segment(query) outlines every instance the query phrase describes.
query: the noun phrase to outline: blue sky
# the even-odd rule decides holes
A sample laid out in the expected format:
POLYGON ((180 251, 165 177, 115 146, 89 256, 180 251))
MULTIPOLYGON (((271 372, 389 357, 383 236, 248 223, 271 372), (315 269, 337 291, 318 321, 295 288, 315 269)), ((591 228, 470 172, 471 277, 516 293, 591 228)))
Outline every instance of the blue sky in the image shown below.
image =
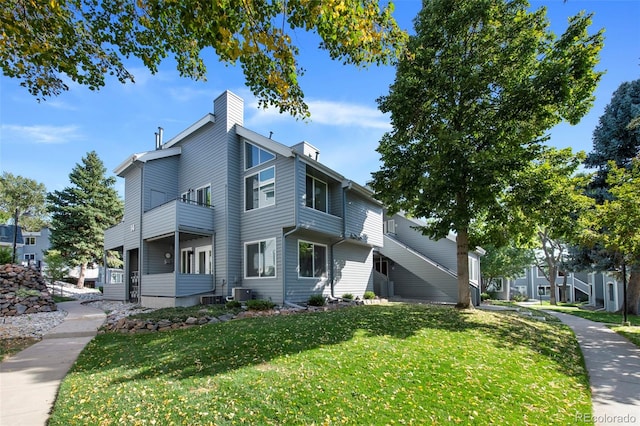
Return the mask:
MULTIPOLYGON (((325 52, 317 49, 318 38, 298 30, 292 36, 301 48, 300 65, 307 70, 301 82, 312 116, 309 122, 297 121, 289 116, 258 109, 256 101, 246 87, 241 67, 219 64, 213 55, 207 56, 208 82, 197 82, 179 77, 172 61, 167 60, 153 76, 138 63, 132 62, 130 67, 136 78, 136 84, 121 85, 117 80, 108 81, 107 86, 96 93, 71 83, 71 90, 39 104, 16 80, 0 76, 0 169, 44 183, 48 191, 59 190, 69 185, 68 175, 86 153, 95 150, 106 166, 108 174, 131 154, 154 149, 154 134, 159 126, 164 127, 165 142, 213 109, 213 99, 225 90, 230 90, 245 99, 245 127, 267 136, 272 132, 274 140, 290 146, 305 140, 320 149, 320 161, 354 181, 364 184, 370 179, 370 173, 379 168, 379 156, 375 150, 383 133, 390 129, 389 119, 377 110, 376 98, 387 93, 396 73, 393 67, 374 67, 359 69, 332 61, 325 52)), ((607 70, 597 90, 594 107, 577 126, 560 125, 550 131, 550 145, 588 151, 592 148, 592 132, 616 88, 623 82, 640 78, 640 0, 533 0, 532 7, 546 6, 553 31, 559 34, 566 28, 567 18, 582 10, 595 13, 591 32, 605 28, 605 44, 598 69, 607 70)), ((395 16, 401 26, 413 33, 413 20, 421 6, 421 0, 396 0, 395 16)), ((118 189, 122 194, 123 180, 118 178, 118 189)))

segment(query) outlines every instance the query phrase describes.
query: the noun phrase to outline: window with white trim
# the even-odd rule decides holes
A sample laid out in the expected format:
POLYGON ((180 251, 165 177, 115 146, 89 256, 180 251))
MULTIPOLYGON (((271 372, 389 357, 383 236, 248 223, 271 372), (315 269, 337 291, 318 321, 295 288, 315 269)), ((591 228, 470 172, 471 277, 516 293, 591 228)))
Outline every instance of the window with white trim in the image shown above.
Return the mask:
POLYGON ((259 147, 248 142, 245 142, 245 170, 249 169, 274 159, 275 155, 259 147))
POLYGON ((195 274, 212 274, 212 245, 197 247, 195 255, 195 274))
POLYGON ((270 239, 245 243, 245 278, 271 278, 276 276, 276 241, 275 237, 270 239))
POLYGON ((469 280, 475 282, 479 281, 478 280, 478 260, 474 258, 470 257, 469 257, 468 261, 469 275, 469 280))
POLYGON ((299 277, 308 278, 319 278, 327 276, 327 246, 310 242, 299 240, 298 249, 298 255, 299 259, 298 268, 298 273, 299 277))
POLYGON ((608 287, 608 291, 609 301, 615 301, 615 296, 614 287, 613 283, 609 282, 607 286, 608 287))
POLYGON ((251 210, 273 205, 275 204, 275 167, 270 167, 245 178, 245 210, 251 210))
POLYGON ((210 206, 211 204, 211 187, 212 186, 208 185, 196 189, 196 201, 198 205, 210 206))
POLYGON ((24 245, 36 245, 36 237, 34 236, 26 236, 28 237, 24 237, 24 245))
POLYGON ((306 177, 306 206, 327 213, 328 197, 327 184, 324 182, 312 176, 308 175, 306 177))
POLYGON ((191 274, 193 270, 193 248, 189 247, 190 248, 185 248, 181 249, 180 266, 180 273, 185 274, 191 274))
POLYGON ((122 271, 111 271, 110 275, 110 279, 109 283, 112 284, 120 284, 124 283, 124 272, 122 271))
POLYGON ((30 262, 35 261, 36 259, 35 253, 25 253, 23 258, 24 258, 25 261, 30 262))

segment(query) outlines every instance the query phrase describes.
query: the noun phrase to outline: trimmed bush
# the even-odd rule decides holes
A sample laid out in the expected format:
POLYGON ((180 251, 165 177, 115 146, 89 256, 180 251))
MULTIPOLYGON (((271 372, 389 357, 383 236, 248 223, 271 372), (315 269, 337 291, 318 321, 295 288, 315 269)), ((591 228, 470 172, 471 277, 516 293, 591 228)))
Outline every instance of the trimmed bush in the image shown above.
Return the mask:
POLYGON ((313 306, 324 306, 326 303, 326 299, 324 295, 320 294, 314 294, 309 297, 308 301, 308 305, 313 306))
POLYGON ((375 299, 375 293, 372 291, 365 291, 363 297, 366 300, 375 299))
POLYGON ((346 293, 341 296, 341 297, 346 300, 353 300, 354 298, 353 294, 349 293, 346 293))
POLYGON ((269 300, 257 299, 246 300, 246 305, 249 310, 262 311, 264 311, 272 309, 275 307, 275 303, 269 300))
POLYGON ((515 293, 511 295, 511 300, 517 302, 523 302, 527 300, 527 297, 524 295, 519 293, 515 293))
POLYGON ((236 309, 241 307, 241 303, 240 302, 235 300, 231 300, 226 302, 225 307, 228 309, 236 309))

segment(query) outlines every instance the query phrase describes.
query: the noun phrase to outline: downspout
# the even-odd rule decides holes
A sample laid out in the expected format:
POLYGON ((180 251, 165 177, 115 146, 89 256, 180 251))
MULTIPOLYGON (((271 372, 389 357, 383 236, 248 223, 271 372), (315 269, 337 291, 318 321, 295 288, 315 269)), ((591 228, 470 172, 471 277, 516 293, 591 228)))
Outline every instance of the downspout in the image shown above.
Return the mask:
POLYGON ((217 270, 215 267, 215 263, 214 259, 216 259, 216 232, 214 232, 212 236, 213 239, 212 244, 211 265, 212 271, 210 271, 213 275, 212 280, 213 278, 213 287, 211 291, 214 295, 217 287, 216 278, 217 273, 216 275, 217 270))
MULTIPOLYGON (((225 186, 225 246, 226 244, 225 250, 226 254, 225 259, 225 269, 226 282, 228 285, 227 290, 227 294, 225 298, 232 295, 230 291, 231 286, 229 276, 230 269, 229 268, 229 250, 230 246, 229 239, 230 232, 229 231, 229 219, 230 207, 229 209, 228 182, 225 186)), ((222 289, 224 292, 224 283, 222 289)))
POLYGON ((140 199, 140 205, 139 226, 139 241, 138 268, 138 304, 142 305, 142 292, 143 258, 144 247, 142 227, 144 210, 144 168, 139 162, 138 166, 140 170, 141 175, 140 180, 141 184, 140 199))
POLYGON ((299 220, 299 198, 298 200, 299 192, 298 178, 299 168, 299 158, 298 154, 294 152, 294 218, 295 228, 285 233, 283 230, 282 244, 282 248, 283 292, 283 304, 287 305, 286 297, 287 293, 286 286, 286 238, 300 229, 299 220))
POLYGON ((330 258, 331 266, 330 273, 331 271, 330 284, 330 294, 332 299, 336 299, 335 292, 335 272, 334 251, 334 247, 346 241, 347 215, 347 202, 346 191, 351 188, 351 183, 350 180, 347 186, 342 185, 342 211, 343 227, 342 234, 339 240, 334 243, 330 245, 330 258))

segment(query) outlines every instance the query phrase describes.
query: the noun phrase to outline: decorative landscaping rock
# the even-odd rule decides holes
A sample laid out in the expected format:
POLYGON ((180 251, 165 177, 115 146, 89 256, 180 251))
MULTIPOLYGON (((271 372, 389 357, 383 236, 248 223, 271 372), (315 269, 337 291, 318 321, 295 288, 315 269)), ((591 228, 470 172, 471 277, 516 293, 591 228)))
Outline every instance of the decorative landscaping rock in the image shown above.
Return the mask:
MULTIPOLYGON (((115 318, 107 317, 107 322, 98 333, 114 332, 125 333, 139 333, 160 332, 188 328, 195 326, 229 321, 238 319, 279 315, 286 315, 303 313, 327 311, 337 309, 357 306, 363 304, 352 301, 335 301, 324 306, 320 307, 309 306, 305 307, 279 308, 267 310, 243 310, 237 314, 227 313, 214 317, 207 315, 208 310, 204 309, 198 312, 198 317, 189 317, 183 320, 178 318, 172 319, 148 320, 135 319, 127 317, 115 318)), ((376 299, 373 303, 380 303, 385 300, 376 299)))
POLYGON ((7 264, 5 265, 0 265, 0 316, 12 316, 56 311, 57 307, 46 285, 46 283, 40 272, 34 268, 13 264, 7 264))

